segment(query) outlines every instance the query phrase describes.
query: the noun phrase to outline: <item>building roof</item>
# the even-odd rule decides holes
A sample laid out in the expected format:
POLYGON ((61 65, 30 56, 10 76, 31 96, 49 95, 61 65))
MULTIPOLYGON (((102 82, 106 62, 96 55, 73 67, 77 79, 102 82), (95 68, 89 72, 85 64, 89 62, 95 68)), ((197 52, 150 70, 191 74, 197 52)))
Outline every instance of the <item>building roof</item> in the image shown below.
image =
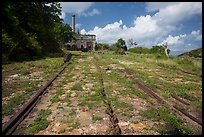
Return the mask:
POLYGON ((97 35, 89 34, 80 34, 78 35, 87 36, 95 36, 97 35))

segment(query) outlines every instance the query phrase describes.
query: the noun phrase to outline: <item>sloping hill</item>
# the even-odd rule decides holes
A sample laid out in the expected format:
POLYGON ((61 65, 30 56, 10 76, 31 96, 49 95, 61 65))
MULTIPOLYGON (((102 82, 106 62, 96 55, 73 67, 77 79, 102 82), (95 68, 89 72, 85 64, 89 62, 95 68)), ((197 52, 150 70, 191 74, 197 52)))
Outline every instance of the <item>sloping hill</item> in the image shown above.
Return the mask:
POLYGON ((197 48, 199 49, 192 50, 188 52, 186 52, 182 54, 178 55, 178 57, 191 57, 198 58, 202 58, 202 48, 197 48))
MULTIPOLYGON (((64 70, 47 90, 40 98, 35 107, 17 129, 14 134, 57 135, 86 135, 90 134, 96 135, 100 134, 105 135, 119 134, 120 130, 114 125, 119 125, 122 135, 160 135, 167 131, 174 131, 174 128, 178 128, 185 135, 202 135, 202 125, 198 124, 187 117, 173 110, 171 106, 175 106, 181 110, 189 113, 198 119, 202 119, 202 61, 191 60, 175 57, 159 57, 154 54, 138 54, 130 52, 126 55, 119 55, 112 51, 94 52, 66 51, 74 54, 64 70), (172 95, 177 95, 182 102, 175 99, 172 95), (169 104, 161 104, 160 100, 164 100, 169 104), (184 106, 183 102, 186 102, 184 106)), ((63 61, 63 57, 52 57, 33 61, 21 62, 6 64, 2 64, 2 126, 11 118, 19 108, 35 94, 37 89, 44 85, 49 78, 61 69, 63 61)))

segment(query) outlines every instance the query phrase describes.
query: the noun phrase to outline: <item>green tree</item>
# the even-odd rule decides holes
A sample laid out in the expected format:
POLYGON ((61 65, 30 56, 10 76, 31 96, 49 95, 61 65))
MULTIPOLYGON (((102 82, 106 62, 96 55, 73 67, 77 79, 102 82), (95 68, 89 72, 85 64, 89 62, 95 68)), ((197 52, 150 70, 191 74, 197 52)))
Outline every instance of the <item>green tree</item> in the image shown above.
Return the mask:
POLYGON ((128 41, 128 45, 130 45, 130 49, 132 47, 134 47, 138 45, 136 42, 135 43, 133 39, 129 39, 128 41))
POLYGON ((154 53, 158 54, 165 55, 164 47, 163 46, 159 46, 155 45, 156 46, 152 46, 151 50, 150 48, 150 53, 156 54, 154 53))
POLYGON ((125 41, 121 38, 119 39, 118 39, 117 43, 117 47, 120 48, 121 48, 125 45, 125 41))
POLYGON ((149 54, 150 53, 150 49, 142 47, 134 47, 136 48, 132 48, 127 51, 140 54, 149 54))
POLYGON ((61 10, 60 3, 54 2, 48 3, 50 2, 4 2, 2 5, 2 47, 3 55, 2 53, 3 60, 29 60, 36 56, 40 56, 45 55, 48 53, 61 52, 60 45, 61 39, 59 39, 60 35, 61 35, 60 30, 56 30, 56 24, 62 24, 62 19, 58 16, 61 14, 61 10))
POLYGON ((103 43, 100 43, 96 44, 96 49, 99 50, 110 50, 110 46, 107 44, 103 43))
POLYGON ((72 40, 76 40, 75 36, 74 38, 75 32, 72 32, 72 30, 70 26, 68 24, 56 23, 55 29, 57 34, 58 34, 58 38, 62 44, 64 44, 71 41, 72 40))
POLYGON ((112 51, 113 50, 118 54, 125 54, 125 51, 127 51, 127 46, 125 45, 125 41, 121 38, 119 39, 118 40, 115 44, 114 43, 111 47, 112 51))
POLYGON ((124 41, 121 37, 120 40, 119 38, 116 44, 118 48, 122 48, 123 50, 127 51, 127 47, 125 41, 125 39, 124 41))

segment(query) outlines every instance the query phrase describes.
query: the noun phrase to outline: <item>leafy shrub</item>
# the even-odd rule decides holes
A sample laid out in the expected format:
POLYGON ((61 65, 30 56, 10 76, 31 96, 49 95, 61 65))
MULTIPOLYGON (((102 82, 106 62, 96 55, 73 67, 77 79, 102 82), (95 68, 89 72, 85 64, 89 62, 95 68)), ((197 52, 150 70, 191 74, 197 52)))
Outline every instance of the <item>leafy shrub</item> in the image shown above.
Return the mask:
POLYGON ((193 64, 194 63, 190 60, 185 59, 181 59, 180 61, 179 59, 177 63, 181 65, 188 66, 192 66, 193 64))
POLYGON ((152 48, 150 50, 150 54, 159 53, 157 54, 165 55, 164 47, 162 46, 152 46, 152 48))
POLYGON ((136 48, 132 48, 127 51, 140 54, 148 54, 150 51, 150 49, 142 47, 134 47, 136 48))
POLYGON ((39 56, 41 53, 42 48, 41 47, 38 42, 38 40, 37 42, 34 36, 30 36, 29 38, 28 36, 29 44, 30 44, 28 48, 29 48, 31 52, 30 51, 31 56, 39 56))
POLYGON ((110 48, 110 46, 108 44, 100 43, 96 45, 96 50, 109 50, 110 48))
MULTIPOLYGON (((164 47, 162 46, 152 46, 152 48, 148 49, 150 48, 138 47, 132 48, 127 51, 135 53, 140 54, 157 54, 157 58, 161 58, 166 55, 165 52, 164 47)), ((167 51, 169 55, 170 50, 168 49, 167 51)))

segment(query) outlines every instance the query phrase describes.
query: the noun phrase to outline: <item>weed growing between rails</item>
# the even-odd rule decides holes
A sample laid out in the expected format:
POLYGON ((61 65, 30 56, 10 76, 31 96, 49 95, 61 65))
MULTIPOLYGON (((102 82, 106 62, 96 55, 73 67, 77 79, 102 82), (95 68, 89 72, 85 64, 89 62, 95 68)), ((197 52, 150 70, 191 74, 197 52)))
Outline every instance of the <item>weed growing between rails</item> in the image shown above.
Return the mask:
POLYGON ((48 57, 46 58, 34 61, 30 61, 20 62, 16 63, 6 64, 2 66, 2 83, 3 81, 2 88, 2 96, 3 94, 2 103, 2 110, 3 122, 1 123, 4 123, 11 117, 13 113, 19 110, 22 105, 23 104, 33 96, 39 87, 45 84, 50 77, 52 75, 58 71, 59 71, 60 67, 63 62, 63 59, 59 57, 60 58, 50 58, 48 57))
MULTIPOLYGON (((73 56, 72 64, 68 67, 62 75, 56 82, 50 90, 51 95, 52 94, 57 91, 57 94, 54 94, 50 100, 50 104, 47 104, 49 109, 51 110, 51 114, 47 117, 49 124, 47 128, 42 130, 35 134, 39 135, 46 134, 53 134, 57 135, 61 134, 72 135, 100 134, 105 135, 110 134, 110 127, 111 123, 108 119, 108 115, 104 113, 105 108, 99 93, 99 84, 97 80, 97 71, 94 64, 94 58, 87 54, 81 54, 80 52, 75 56, 73 56), (72 70, 68 70, 71 66, 72 70), (81 85, 79 86, 73 86, 75 85, 81 85)), ((46 103, 42 101, 41 106, 46 103)))
POLYGON ((144 109, 145 110, 148 105, 146 101, 141 98, 148 98, 148 96, 139 91, 135 90, 133 83, 129 80, 120 76, 117 71, 117 69, 122 69, 122 68, 118 66, 116 62, 112 60, 106 61, 108 59, 105 57, 100 57, 103 55, 99 54, 97 57, 100 59, 96 62, 100 64, 104 82, 104 86, 106 93, 108 96, 112 105, 114 112, 117 116, 119 121, 119 125, 122 131, 121 135, 122 134, 127 135, 135 135, 139 134, 141 135, 156 134, 160 134, 151 129, 152 125, 149 123, 153 124, 155 122, 152 122, 145 120, 141 117, 138 114, 138 112, 144 109), (140 96, 139 98, 137 97, 140 96))
POLYGON ((97 64, 98 59, 95 55, 94 57, 96 61, 96 67, 98 71, 98 77, 100 85, 100 94, 102 98, 104 103, 105 103, 106 107, 106 114, 108 114, 113 127, 113 134, 115 135, 119 135, 121 134, 121 130, 118 124, 119 122, 118 118, 117 117, 112 108, 111 103, 108 96, 107 95, 104 88, 103 79, 101 69, 98 63, 97 64))
MULTIPOLYGON (((194 103, 192 99, 196 97, 186 92, 183 91, 187 90, 191 90, 195 88, 199 89, 199 84, 195 83, 196 84, 192 83, 185 85, 185 83, 178 83, 172 82, 171 84, 171 81, 167 79, 165 83, 164 83, 162 79, 158 79, 160 73, 164 73, 165 75, 166 71, 170 76, 173 72, 173 76, 182 75, 185 79, 189 77, 185 75, 184 76, 179 73, 181 72, 173 71, 169 71, 164 68, 159 69, 161 68, 157 64, 153 64, 147 63, 142 59, 138 59, 137 62, 131 61, 127 59, 131 57, 132 56, 116 56, 110 53, 108 53, 106 57, 106 54, 100 54, 101 56, 100 60, 100 64, 103 64, 105 66, 103 70, 104 70, 111 75, 114 69, 118 69, 127 68, 134 72, 134 76, 133 77, 140 81, 145 85, 151 89, 152 89, 161 95, 166 99, 171 102, 171 98, 170 100, 171 95, 176 94, 180 96, 180 95, 184 95, 192 101, 191 102, 191 104, 195 104, 194 103), (109 62, 105 62, 108 58, 109 62), (146 66, 146 67, 143 66, 147 65, 146 66), (180 88, 180 93, 179 91, 180 88)), ((188 126, 188 128, 186 127, 184 122, 181 126, 186 134, 199 134, 196 129, 194 133, 192 131, 190 128, 192 128, 188 126)), ((197 104, 200 104, 200 101, 203 101, 198 98, 197 100, 197 104)), ((117 77, 119 78, 114 78, 116 82, 121 78, 117 77)), ((174 77, 175 81, 177 80, 176 77, 174 77)), ((193 127, 193 128, 197 128, 198 127, 193 127)), ((176 115, 174 114, 172 113, 172 115, 176 115)), ((125 93, 124 93, 124 94, 128 95, 125 93)), ((184 82, 186 81, 181 81, 184 82)), ((108 86, 111 87, 113 86, 108 86)), ((167 122, 168 124, 168 119, 167 122)))

